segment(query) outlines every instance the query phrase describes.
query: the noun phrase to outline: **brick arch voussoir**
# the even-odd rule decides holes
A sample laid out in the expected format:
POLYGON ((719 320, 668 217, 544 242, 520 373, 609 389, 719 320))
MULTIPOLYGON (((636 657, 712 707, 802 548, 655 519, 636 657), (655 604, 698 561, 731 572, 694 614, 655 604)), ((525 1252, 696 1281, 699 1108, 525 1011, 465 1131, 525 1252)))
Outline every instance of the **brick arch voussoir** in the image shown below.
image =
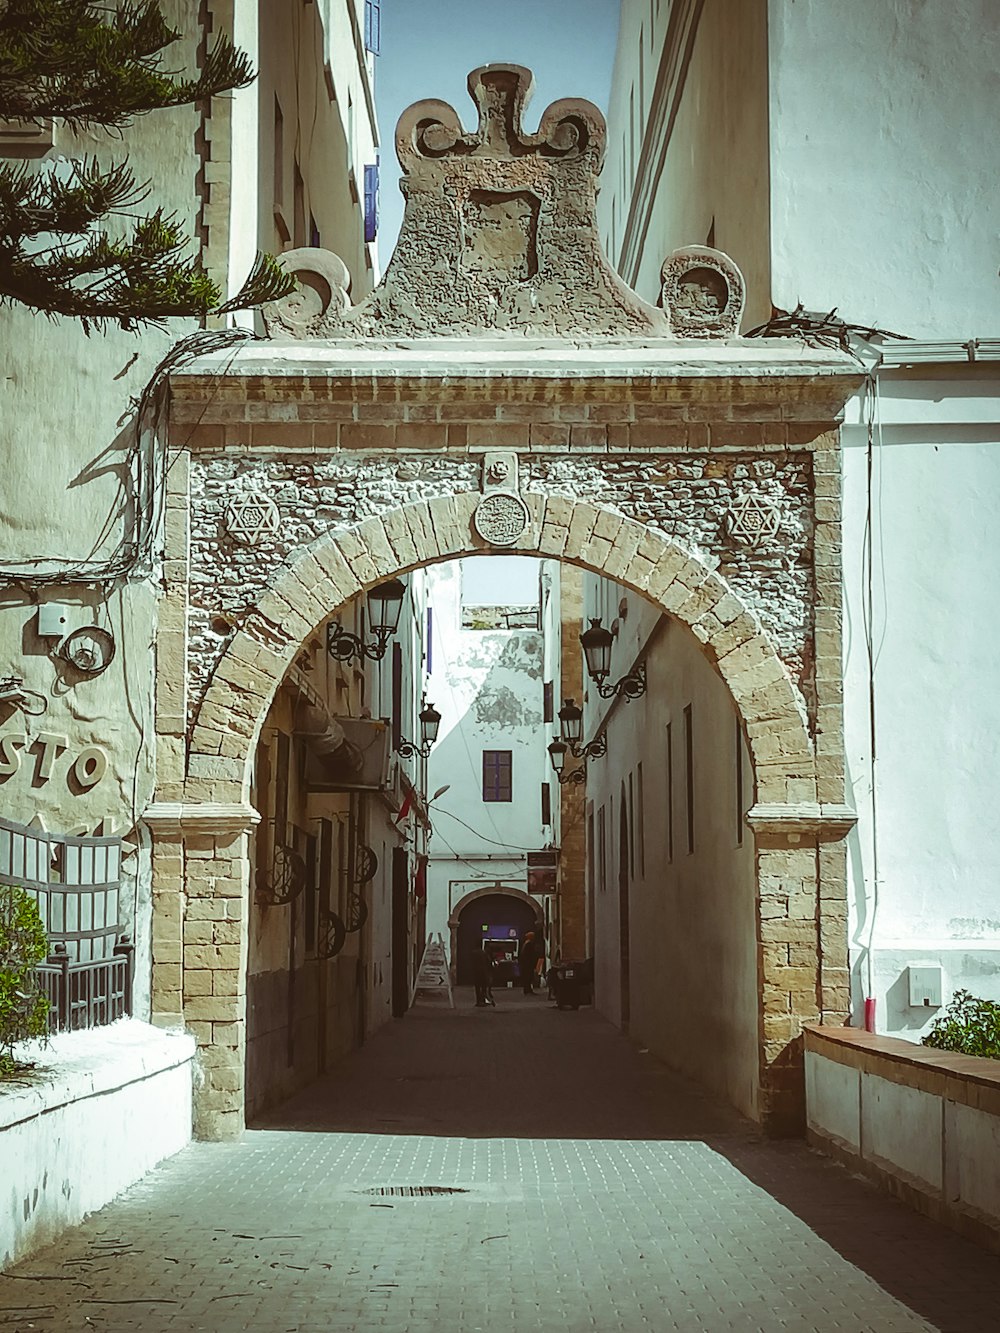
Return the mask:
MULTIPOLYGON (((706 561, 655 530, 596 505, 571 497, 527 495, 533 523, 511 552, 560 559, 621 582, 691 629, 729 689, 745 730, 756 777, 757 799, 785 799, 788 780, 815 780, 814 756, 801 705, 788 672, 756 615, 706 561)), ((479 494, 459 493, 408 505, 322 537, 280 570, 269 589, 259 598, 214 671, 193 728, 189 756, 229 756, 229 776, 247 795, 256 741, 275 693, 304 639, 349 600, 387 578, 454 557, 491 549, 476 534, 471 521, 479 494)))

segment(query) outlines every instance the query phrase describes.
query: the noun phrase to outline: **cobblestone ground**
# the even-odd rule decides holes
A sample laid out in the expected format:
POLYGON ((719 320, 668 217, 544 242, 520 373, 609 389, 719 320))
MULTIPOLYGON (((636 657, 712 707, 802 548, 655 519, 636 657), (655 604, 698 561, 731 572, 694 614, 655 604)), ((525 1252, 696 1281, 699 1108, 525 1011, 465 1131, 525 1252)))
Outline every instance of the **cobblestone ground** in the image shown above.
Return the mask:
POLYGON ((191 1146, 49 1249, 0 1278, 0 1327, 21 1330, 257 1330, 267 1333, 521 1331, 770 1330, 971 1331, 1000 1328, 1000 1260, 925 1221, 797 1143, 768 1143, 737 1117, 695 1094, 591 1011, 557 1012, 544 1001, 500 991, 498 1010, 476 1010, 460 991, 456 1011, 419 1007, 235 1144, 191 1146))

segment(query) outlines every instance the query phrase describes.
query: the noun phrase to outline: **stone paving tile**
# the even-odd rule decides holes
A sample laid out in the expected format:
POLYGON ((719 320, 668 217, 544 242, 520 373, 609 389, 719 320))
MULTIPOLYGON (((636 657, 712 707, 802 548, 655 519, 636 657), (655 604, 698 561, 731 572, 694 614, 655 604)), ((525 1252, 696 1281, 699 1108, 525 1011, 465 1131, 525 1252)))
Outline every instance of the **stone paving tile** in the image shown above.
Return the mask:
POLYGON ((970 1333, 998 1328, 1000 1260, 929 1223, 797 1143, 772 1143, 638 1051, 593 1012, 557 1013, 541 1001, 501 993, 499 1011, 476 1011, 461 991, 456 1012, 419 1007, 235 1144, 195 1144, 51 1247, 0 1279, 0 1329, 184 1331, 486 1333, 513 1328, 541 1333, 662 1333, 667 1330, 913 1333, 933 1329, 970 1333), (366 1191, 429 1185, 466 1192, 414 1197, 366 1191))

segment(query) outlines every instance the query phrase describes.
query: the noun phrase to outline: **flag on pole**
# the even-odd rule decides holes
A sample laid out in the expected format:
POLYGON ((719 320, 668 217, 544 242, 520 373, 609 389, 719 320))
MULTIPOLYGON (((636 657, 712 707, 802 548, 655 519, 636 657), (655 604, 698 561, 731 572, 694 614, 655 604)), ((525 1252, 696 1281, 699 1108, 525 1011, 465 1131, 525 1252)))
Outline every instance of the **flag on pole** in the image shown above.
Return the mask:
POLYGON ((413 795, 412 791, 408 790, 403 801, 395 821, 397 827, 406 819, 410 811, 413 800, 413 795))

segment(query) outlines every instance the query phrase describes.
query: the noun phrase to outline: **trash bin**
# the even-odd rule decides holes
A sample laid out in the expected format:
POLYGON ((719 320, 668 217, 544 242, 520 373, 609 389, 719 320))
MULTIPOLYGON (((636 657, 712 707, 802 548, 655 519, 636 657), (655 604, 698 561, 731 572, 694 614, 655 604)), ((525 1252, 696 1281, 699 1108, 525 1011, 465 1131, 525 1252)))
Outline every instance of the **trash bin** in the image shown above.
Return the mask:
POLYGON ((592 960, 564 960, 552 967, 552 992, 558 1009, 578 1009, 582 1003, 590 1003, 593 971, 592 960))

